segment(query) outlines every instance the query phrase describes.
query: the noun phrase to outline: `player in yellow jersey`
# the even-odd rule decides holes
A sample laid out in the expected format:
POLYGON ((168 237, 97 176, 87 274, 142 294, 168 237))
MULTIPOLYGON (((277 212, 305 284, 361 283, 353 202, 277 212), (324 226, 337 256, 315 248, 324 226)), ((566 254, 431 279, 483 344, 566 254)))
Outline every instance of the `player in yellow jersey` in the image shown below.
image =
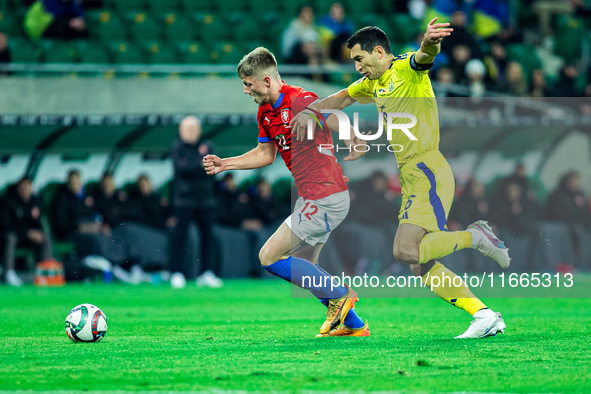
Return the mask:
MULTIPOLYGON (((366 27, 353 34, 346 43, 357 70, 364 75, 360 80, 331 96, 315 102, 292 120, 293 133, 297 133, 298 139, 307 138, 306 127, 309 118, 317 116, 320 110, 340 110, 356 102, 376 104, 380 113, 406 113, 414 115, 417 120, 416 126, 407 128, 411 135, 396 129, 389 140, 395 150, 399 169, 403 198, 399 219, 400 224, 394 240, 393 252, 396 259, 410 264, 413 273, 422 277, 424 282, 442 299, 472 315, 474 319, 467 331, 455 338, 480 338, 503 333, 506 326, 500 314, 491 310, 476 297, 459 277, 436 260, 465 248, 475 248, 485 255, 491 257, 505 269, 510 265, 508 250, 492 231, 486 222, 479 221, 469 226, 466 231, 448 232, 446 226, 447 217, 453 200, 455 184, 450 166, 439 150, 439 128, 437 108, 433 90, 427 73, 440 49, 441 40, 453 32, 448 23, 436 23, 437 17, 429 23, 420 48, 417 52, 394 56, 391 52, 389 41, 385 33, 377 27, 366 27), (440 280, 447 277, 451 280, 440 280)), ((393 123, 409 123, 407 119, 397 118, 393 123)))

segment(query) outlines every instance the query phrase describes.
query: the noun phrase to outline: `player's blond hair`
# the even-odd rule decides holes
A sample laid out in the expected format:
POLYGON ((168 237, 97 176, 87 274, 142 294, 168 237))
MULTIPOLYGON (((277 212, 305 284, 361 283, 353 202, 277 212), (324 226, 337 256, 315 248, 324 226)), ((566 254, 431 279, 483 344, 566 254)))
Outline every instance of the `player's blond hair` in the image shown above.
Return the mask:
POLYGON ((281 80, 277 68, 277 62, 275 57, 271 51, 263 47, 258 47, 243 57, 243 58, 239 63, 237 69, 238 76, 241 78, 254 76, 261 79, 267 76, 275 80, 281 80))

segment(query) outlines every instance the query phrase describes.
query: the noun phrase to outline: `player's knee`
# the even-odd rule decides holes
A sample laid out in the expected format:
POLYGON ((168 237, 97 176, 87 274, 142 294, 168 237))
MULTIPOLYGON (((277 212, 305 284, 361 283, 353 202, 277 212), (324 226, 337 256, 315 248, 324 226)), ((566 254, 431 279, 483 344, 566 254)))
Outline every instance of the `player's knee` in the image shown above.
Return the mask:
POLYGON ((262 267, 268 266, 274 263, 279 259, 273 251, 268 245, 265 245, 260 249, 259 254, 259 259, 262 267))
POLYGON ((419 259, 418 251, 414 248, 406 247, 408 246, 395 245, 393 251, 395 259, 399 261, 411 264, 417 264, 419 259))

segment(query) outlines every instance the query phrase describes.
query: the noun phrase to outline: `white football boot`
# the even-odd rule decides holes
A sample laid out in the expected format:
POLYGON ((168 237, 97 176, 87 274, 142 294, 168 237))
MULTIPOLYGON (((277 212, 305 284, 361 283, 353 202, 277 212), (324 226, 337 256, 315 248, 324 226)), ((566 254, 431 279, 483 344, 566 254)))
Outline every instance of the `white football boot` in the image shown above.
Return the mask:
POLYGON ((510 258, 508 253, 509 249, 505 247, 504 243, 494 234, 491 228, 486 221, 480 220, 468 226, 467 231, 471 232, 473 240, 471 248, 476 249, 481 252, 485 256, 490 257, 496 261, 502 268, 508 268, 510 265, 510 258))
POLYGON ((499 332, 503 334, 506 327, 506 325, 500 313, 496 313, 489 309, 485 309, 474 313, 474 319, 468 329, 462 334, 456 337, 456 339, 475 338, 482 338, 490 336, 496 336, 499 332))

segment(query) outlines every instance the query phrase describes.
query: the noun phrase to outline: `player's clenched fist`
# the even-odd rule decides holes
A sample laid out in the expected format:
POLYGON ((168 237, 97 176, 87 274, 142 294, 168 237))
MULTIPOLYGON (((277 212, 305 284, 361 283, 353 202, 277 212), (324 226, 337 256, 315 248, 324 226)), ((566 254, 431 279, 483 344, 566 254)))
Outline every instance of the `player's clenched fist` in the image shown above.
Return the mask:
POLYGON ((208 155, 203 158, 203 165, 207 174, 210 175, 214 175, 220 173, 222 170, 222 159, 215 155, 208 155))

